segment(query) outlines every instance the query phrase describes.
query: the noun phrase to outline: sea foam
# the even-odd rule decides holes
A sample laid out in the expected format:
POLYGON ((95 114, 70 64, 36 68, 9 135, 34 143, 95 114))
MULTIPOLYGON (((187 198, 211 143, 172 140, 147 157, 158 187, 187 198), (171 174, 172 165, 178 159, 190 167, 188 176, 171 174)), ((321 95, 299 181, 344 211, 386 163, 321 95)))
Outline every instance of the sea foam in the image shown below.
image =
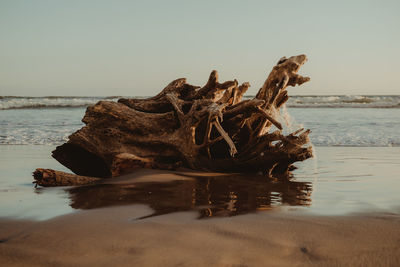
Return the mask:
MULTIPOLYGON (((400 95, 390 95, 355 95, 325 96, 309 95, 307 96, 292 96, 287 103, 287 107, 316 108, 327 108, 331 107, 340 108, 400 108, 400 95)), ((116 101, 119 97, 115 96, 105 97, 80 97, 76 96, 70 97, 48 96, 44 97, 29 97, 7 96, 2 96, 0 99, 0 110, 15 109, 32 109, 55 108, 73 108, 86 107, 94 104, 101 100, 107 100, 116 101)), ((255 96, 246 96, 245 99, 253 98, 255 96)))

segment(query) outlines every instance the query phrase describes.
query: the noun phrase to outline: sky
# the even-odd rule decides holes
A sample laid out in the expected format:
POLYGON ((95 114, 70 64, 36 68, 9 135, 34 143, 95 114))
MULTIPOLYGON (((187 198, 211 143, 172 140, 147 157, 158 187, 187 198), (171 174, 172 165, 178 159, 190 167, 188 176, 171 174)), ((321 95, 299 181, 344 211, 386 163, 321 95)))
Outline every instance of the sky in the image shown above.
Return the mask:
POLYGON ((218 70, 221 81, 236 79, 241 83, 248 81, 252 85, 247 94, 255 94, 262 85, 271 69, 282 56, 305 54, 310 58, 300 71, 303 75, 311 77, 311 81, 299 87, 289 88, 290 95, 374 94, 400 94, 399 76, 400 70, 400 1, 249 1, 206 1, 159 1, 47 0, 0 0, 0 95, 41 96, 53 95, 58 96, 148 96, 155 95, 171 81, 185 76, 189 84, 200 85, 205 84, 211 71, 218 70))

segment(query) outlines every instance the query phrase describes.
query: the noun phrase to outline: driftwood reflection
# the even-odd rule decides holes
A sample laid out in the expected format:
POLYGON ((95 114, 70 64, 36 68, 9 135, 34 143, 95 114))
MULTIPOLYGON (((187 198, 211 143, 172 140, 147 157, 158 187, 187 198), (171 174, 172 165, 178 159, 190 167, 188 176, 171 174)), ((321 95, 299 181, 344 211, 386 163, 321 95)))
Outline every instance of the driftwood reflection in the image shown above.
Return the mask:
POLYGON ((68 190, 71 202, 71 207, 78 209, 90 209, 116 205, 139 204, 148 204, 155 212, 148 217, 181 211, 198 210, 200 218, 219 216, 233 216, 263 210, 268 210, 280 205, 307 206, 311 204, 312 183, 292 180, 291 177, 281 177, 275 180, 260 176, 229 175, 231 176, 207 177, 193 177, 189 179, 164 182, 132 182, 124 184, 100 184, 88 186, 76 187, 68 190))

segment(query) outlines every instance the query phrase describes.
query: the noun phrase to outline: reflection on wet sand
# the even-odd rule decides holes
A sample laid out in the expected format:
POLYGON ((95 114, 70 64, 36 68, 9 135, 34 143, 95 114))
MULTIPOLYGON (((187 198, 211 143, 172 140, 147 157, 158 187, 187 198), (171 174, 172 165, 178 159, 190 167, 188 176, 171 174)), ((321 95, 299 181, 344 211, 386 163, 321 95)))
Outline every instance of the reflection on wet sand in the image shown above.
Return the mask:
POLYGON ((170 181, 148 181, 141 179, 131 179, 121 182, 78 187, 66 190, 69 194, 71 207, 78 209, 91 209, 116 205, 139 204, 148 204, 155 212, 148 217, 181 211, 198 210, 200 218, 219 216, 233 216, 263 210, 268 210, 279 205, 306 206, 311 205, 311 197, 312 185, 308 182, 299 182, 288 176, 272 179, 261 176, 237 175, 213 176, 198 176, 187 174, 180 176, 174 175, 182 178, 170 181))

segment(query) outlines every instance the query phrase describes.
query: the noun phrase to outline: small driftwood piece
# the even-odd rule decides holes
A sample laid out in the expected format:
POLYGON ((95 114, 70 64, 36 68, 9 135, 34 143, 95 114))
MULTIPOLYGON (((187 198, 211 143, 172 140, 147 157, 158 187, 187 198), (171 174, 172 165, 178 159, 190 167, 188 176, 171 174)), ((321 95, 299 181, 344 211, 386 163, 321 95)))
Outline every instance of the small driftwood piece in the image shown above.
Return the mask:
MULTIPOLYGON (((106 178, 128 173, 138 168, 151 168, 174 169, 180 166, 200 170, 207 170, 231 172, 261 172, 267 175, 275 173, 284 173, 293 168, 292 163, 312 157, 312 149, 308 142, 309 130, 300 129, 288 135, 283 135, 279 110, 289 98, 286 88, 309 81, 309 77, 303 77, 297 73, 299 69, 307 60, 305 54, 288 58, 281 58, 273 68, 266 81, 253 99, 242 100, 242 97, 249 87, 249 83, 238 84, 236 80, 219 83, 217 70, 212 72, 207 83, 202 87, 187 84, 184 78, 173 81, 156 96, 145 99, 133 99, 120 98, 118 102, 102 101, 88 107, 82 121, 87 125, 69 136, 68 142, 56 148, 52 156, 75 173, 84 176, 106 178)), ((47 179, 41 179, 38 185, 65 185, 64 177, 47 183, 47 179)), ((65 178, 71 184, 80 184, 82 180, 81 176, 65 178)), ((41 169, 37 169, 35 177, 40 177, 41 169)))
POLYGON ((56 171, 51 169, 46 169, 38 168, 33 172, 35 188, 38 185, 46 187, 55 186, 62 186, 81 185, 85 185, 94 183, 103 179, 95 177, 81 176, 60 171, 56 171))

